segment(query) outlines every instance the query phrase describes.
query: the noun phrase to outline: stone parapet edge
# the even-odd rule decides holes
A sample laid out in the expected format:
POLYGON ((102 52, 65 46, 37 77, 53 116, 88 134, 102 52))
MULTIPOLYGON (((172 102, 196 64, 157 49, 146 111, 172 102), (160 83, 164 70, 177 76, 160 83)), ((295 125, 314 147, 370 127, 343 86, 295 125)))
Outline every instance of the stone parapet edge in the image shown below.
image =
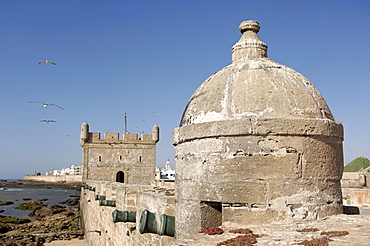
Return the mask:
POLYGON ((197 139, 233 136, 246 136, 251 135, 264 136, 271 135, 304 136, 334 137, 339 138, 342 142, 344 139, 344 132, 342 124, 340 122, 327 119, 291 119, 269 118, 250 118, 249 120, 241 119, 222 121, 218 121, 199 123, 176 128, 173 132, 173 144, 175 145, 197 139))

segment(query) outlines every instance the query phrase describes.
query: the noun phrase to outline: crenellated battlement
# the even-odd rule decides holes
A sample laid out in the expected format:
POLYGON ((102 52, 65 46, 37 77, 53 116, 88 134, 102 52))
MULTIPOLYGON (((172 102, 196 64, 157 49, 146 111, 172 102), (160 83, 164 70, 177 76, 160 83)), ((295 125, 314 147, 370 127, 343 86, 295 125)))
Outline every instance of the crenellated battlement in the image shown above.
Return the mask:
POLYGON ((104 133, 102 138, 102 134, 97 132, 89 132, 89 125, 85 122, 81 125, 80 144, 82 147, 86 143, 145 143, 143 142, 152 143, 157 143, 159 140, 159 127, 155 124, 152 129, 152 134, 147 134, 143 133, 139 135, 131 133, 104 133))
POLYGON ((153 134, 143 134, 145 133, 140 134, 140 138, 138 134, 130 133, 123 133, 122 135, 119 133, 103 133, 103 138, 101 133, 96 132, 92 132, 90 133, 89 134, 89 138, 87 142, 92 143, 105 143, 113 142, 117 143, 132 142, 156 142, 153 138, 153 134))

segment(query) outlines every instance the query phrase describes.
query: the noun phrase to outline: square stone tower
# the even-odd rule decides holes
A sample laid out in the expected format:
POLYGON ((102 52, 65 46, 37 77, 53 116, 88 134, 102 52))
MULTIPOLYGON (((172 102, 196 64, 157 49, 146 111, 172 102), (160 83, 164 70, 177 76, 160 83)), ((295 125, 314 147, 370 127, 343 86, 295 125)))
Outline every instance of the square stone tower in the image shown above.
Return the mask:
POLYGON ((83 181, 88 180, 93 180, 110 181, 131 184, 138 184, 149 185, 154 184, 155 171, 156 165, 156 144, 159 140, 159 127, 154 125, 152 129, 152 134, 141 134, 138 139, 138 134, 123 133, 121 139, 118 133, 105 133, 102 139, 99 133, 90 133, 88 124, 84 122, 81 127, 80 144, 83 149, 83 181))

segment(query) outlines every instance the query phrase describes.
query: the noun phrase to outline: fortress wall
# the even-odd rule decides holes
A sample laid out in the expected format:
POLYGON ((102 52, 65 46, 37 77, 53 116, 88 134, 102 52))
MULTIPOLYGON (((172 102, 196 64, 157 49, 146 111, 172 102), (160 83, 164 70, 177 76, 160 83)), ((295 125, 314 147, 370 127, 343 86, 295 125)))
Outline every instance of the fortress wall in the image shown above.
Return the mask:
POLYGON ((82 187, 80 204, 81 208, 81 224, 85 232, 85 237, 88 245, 95 246, 106 245, 113 246, 118 245, 122 246, 147 245, 156 245, 161 246, 167 245, 174 241, 174 237, 162 235, 162 236, 155 233, 145 233, 141 234, 138 229, 140 226, 141 213, 145 210, 158 214, 165 214, 170 216, 174 216, 174 210, 175 202, 173 189, 162 188, 146 185, 130 185, 116 182, 104 181, 86 180, 85 183, 90 187, 95 188, 95 190, 82 187), (136 222, 113 222, 112 212, 116 209, 120 211, 136 211, 136 222), (106 196, 106 200, 111 200, 117 202, 115 207, 99 205, 99 200, 95 200, 95 195, 106 196))
POLYGON ((341 182, 342 191, 343 199, 343 204, 347 206, 361 206, 366 207, 370 206, 370 185, 368 181, 370 174, 365 170, 358 172, 344 172, 341 182))
POLYGON ((31 175, 25 175, 23 179, 26 180, 42 181, 47 182, 64 182, 69 183, 82 182, 82 175, 37 175, 39 176, 31 175))

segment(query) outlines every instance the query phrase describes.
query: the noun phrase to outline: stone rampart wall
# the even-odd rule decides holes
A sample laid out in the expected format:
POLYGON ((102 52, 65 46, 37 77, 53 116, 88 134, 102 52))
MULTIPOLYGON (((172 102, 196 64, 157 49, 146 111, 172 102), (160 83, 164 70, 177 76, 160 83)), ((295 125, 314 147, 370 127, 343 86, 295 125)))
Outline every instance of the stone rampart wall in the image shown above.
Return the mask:
POLYGON ((343 199, 343 204, 347 206, 355 206, 366 207, 370 206, 370 185, 368 181, 369 176, 369 172, 365 171, 361 171, 359 172, 344 172, 341 182, 342 191, 343 199))
POLYGON ((69 183, 82 182, 82 175, 36 175, 25 175, 23 179, 27 180, 31 180, 49 182, 64 182, 69 183))
POLYGON ((157 188, 153 186, 145 185, 130 185, 116 182, 104 181, 86 180, 81 191, 81 224, 85 232, 85 237, 88 245, 93 246, 107 245, 112 246, 118 246, 151 245, 164 246, 174 242, 174 236, 160 235, 156 233, 140 233, 139 229, 141 225, 140 221, 143 212, 146 211, 156 214, 156 217, 165 214, 169 216, 174 216, 175 203, 174 190, 166 188, 157 188), (113 222, 113 214, 115 210, 122 211, 136 212, 136 221, 118 222, 113 222), (104 206, 100 200, 106 200, 107 203, 115 203, 115 206, 104 206))

